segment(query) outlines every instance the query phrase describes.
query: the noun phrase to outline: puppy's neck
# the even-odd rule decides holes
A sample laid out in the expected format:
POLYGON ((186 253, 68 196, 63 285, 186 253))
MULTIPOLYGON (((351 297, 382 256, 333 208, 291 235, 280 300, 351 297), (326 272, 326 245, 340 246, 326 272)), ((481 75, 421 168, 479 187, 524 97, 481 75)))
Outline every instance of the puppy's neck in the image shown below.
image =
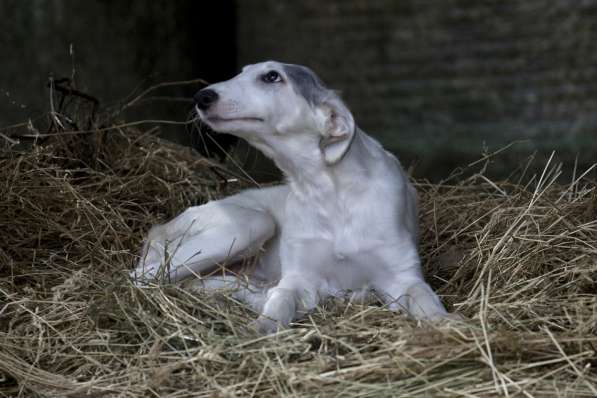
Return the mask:
POLYGON ((341 194, 347 187, 352 186, 356 183, 366 183, 370 171, 366 165, 373 163, 367 160, 373 155, 368 147, 369 137, 357 127, 353 142, 345 155, 337 163, 330 165, 325 162, 323 155, 318 147, 309 152, 281 157, 273 160, 283 172, 293 193, 299 197, 308 196, 310 201, 320 196, 323 200, 330 200, 330 196, 334 197, 341 194))

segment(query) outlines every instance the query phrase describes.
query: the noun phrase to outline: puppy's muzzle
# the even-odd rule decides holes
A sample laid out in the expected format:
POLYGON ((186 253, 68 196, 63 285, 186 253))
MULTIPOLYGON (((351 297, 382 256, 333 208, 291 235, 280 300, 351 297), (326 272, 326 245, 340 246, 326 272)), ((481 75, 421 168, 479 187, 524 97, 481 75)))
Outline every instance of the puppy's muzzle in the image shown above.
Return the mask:
POLYGON ((195 94, 193 98, 196 104, 199 109, 205 111, 213 104, 217 101, 219 97, 216 91, 209 89, 202 89, 195 94))

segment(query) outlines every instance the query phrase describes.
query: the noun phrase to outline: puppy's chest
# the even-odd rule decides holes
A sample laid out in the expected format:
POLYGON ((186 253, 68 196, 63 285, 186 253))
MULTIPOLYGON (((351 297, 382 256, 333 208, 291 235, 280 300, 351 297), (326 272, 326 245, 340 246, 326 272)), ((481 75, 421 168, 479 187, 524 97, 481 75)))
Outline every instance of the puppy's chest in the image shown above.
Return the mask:
POLYGON ((321 248, 316 254, 327 262, 359 262, 378 247, 384 244, 384 236, 378 232, 380 227, 367 207, 356 204, 351 204, 341 201, 329 203, 313 203, 308 207, 287 208, 287 221, 282 231, 283 241, 305 245, 304 250, 309 250, 309 246, 317 246, 321 248))

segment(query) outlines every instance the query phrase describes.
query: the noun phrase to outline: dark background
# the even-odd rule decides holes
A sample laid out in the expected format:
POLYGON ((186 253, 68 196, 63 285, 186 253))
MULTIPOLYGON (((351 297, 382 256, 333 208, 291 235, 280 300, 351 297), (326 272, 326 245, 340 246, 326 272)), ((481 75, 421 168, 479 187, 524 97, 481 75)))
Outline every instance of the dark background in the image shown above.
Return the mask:
MULTIPOLYGON (((115 107, 154 83, 201 78, 213 82, 230 78, 245 64, 270 59, 309 65, 332 87, 341 90, 359 125, 398 155, 406 167, 412 167, 416 176, 439 180, 452 170, 515 141, 520 141, 492 164, 489 171, 496 177, 504 177, 532 153, 537 152, 536 168, 555 149, 568 177, 576 161, 584 169, 597 160, 597 1, 548 0, 494 1, 464 0, 373 0, 283 1, 279 0, 223 1, 153 1, 1 0, 0 19, 3 29, 0 39, 0 128, 32 119, 33 123, 43 123, 39 117, 49 110, 48 78, 74 77, 78 88, 96 96, 104 107, 115 107)), ((139 103, 121 116, 129 121, 143 118, 185 121, 191 105, 188 99, 201 85, 196 85, 159 89, 155 96, 169 98, 139 103)), ((161 125, 162 135, 183 143, 190 143, 190 135, 183 126, 161 125)), ((259 173, 252 156, 249 168, 259 173)), ((236 149, 244 157, 246 148, 236 149)))

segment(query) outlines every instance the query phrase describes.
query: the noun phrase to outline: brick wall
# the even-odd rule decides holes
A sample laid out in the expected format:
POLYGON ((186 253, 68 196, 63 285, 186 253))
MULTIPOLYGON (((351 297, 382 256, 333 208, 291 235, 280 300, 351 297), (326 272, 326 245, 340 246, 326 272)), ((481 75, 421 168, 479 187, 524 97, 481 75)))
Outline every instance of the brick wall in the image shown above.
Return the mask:
POLYGON ((513 140, 528 139, 513 150, 515 159, 536 149, 545 154, 556 148, 569 164, 579 151, 581 164, 589 164, 597 159, 597 82, 597 2, 566 0, 485 1, 473 0, 308 0, 302 1, 252 0, 238 2, 238 57, 241 64, 267 59, 273 59, 310 65, 331 87, 340 89, 362 127, 410 162, 418 158, 418 173, 426 175, 465 163, 479 155, 485 146, 495 150, 513 140))

